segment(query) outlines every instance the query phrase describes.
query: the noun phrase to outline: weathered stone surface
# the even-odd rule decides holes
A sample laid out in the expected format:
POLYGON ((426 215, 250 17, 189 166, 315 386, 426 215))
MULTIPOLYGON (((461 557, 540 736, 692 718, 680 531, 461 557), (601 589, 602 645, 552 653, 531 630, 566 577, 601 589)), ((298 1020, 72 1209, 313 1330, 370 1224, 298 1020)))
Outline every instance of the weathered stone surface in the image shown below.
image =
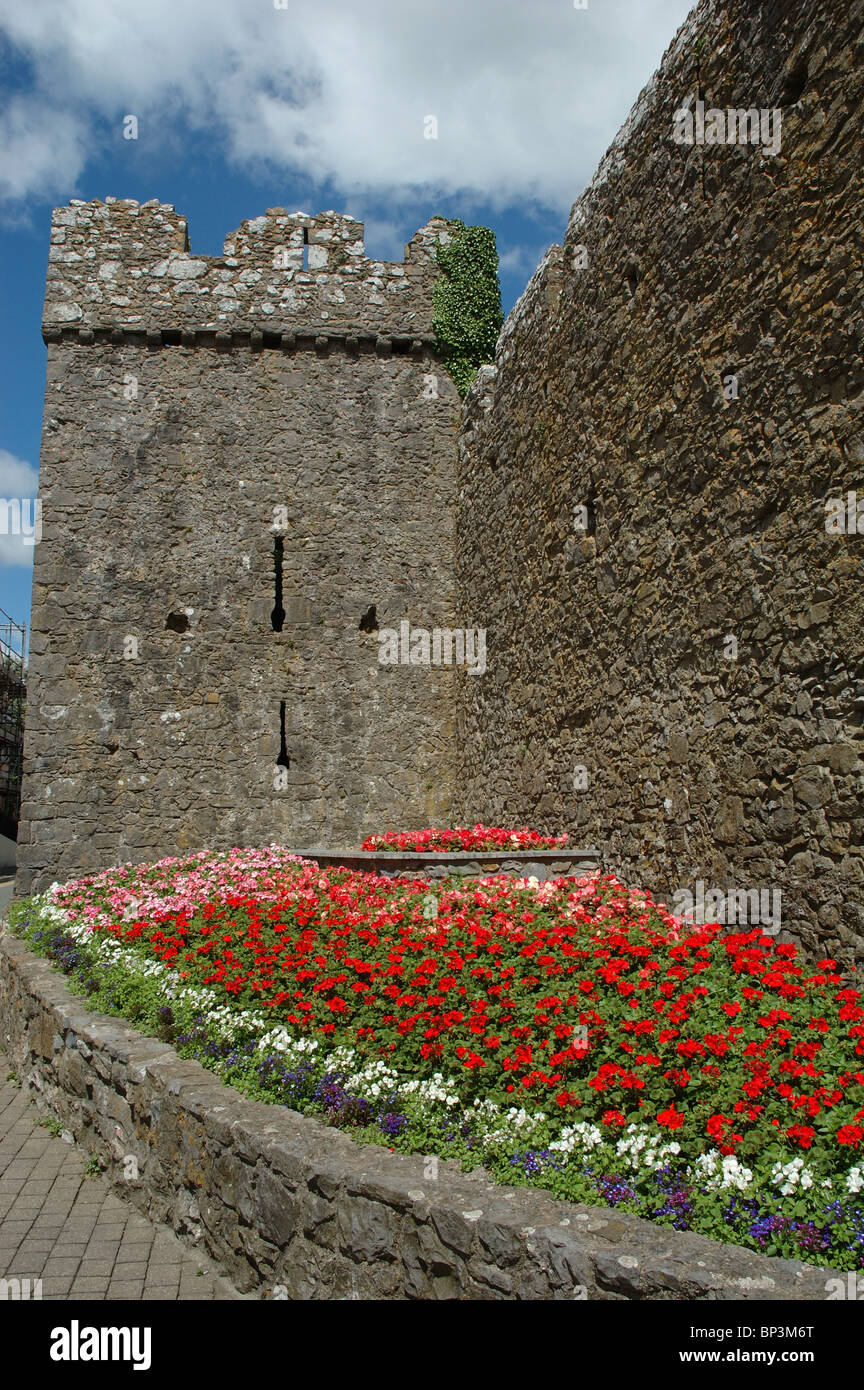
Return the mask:
POLYGON ((488 674, 461 681, 456 805, 464 821, 541 824, 599 848, 608 869, 669 899, 676 889, 749 887, 781 890, 783 923, 813 952, 836 954, 846 966, 864 963, 864 815, 860 769, 864 691, 864 535, 826 531, 827 500, 864 497, 860 136, 854 119, 864 96, 861 2, 754 5, 747 0, 703 0, 685 23, 571 215, 563 246, 552 246, 501 332, 494 366, 484 368, 466 400, 461 437, 457 545, 459 596, 488 630, 488 674), (710 108, 781 112, 780 150, 759 143, 679 144, 673 138, 673 115, 699 95, 710 108))
POLYGON ((119 330, 152 334, 155 346, 161 346, 164 332, 173 330, 178 342, 194 342, 198 333, 209 330, 216 346, 223 346, 226 332, 259 333, 258 350, 267 344, 263 335, 296 336, 305 329, 311 346, 329 334, 357 331, 366 350, 395 336, 412 342, 429 334, 431 327, 431 284, 428 272, 444 222, 436 218, 418 231, 407 245, 404 264, 370 261, 364 254, 364 225, 351 217, 328 211, 314 216, 277 209, 245 222, 225 239, 222 257, 189 255, 187 222, 171 205, 125 199, 103 204, 99 199, 53 210, 52 227, 64 231, 62 246, 51 251, 43 322, 45 327, 87 326, 111 338, 119 330), (308 268, 304 268, 304 242, 307 246, 308 268))
POLYGON ((701 0, 572 212, 563 247, 552 247, 502 331, 495 364, 482 368, 466 404, 456 463, 458 404, 452 382, 430 353, 437 218, 414 236, 400 265, 367 260, 359 222, 337 214, 270 212, 243 223, 218 258, 189 253, 185 220, 165 203, 79 202, 55 211, 43 327, 49 348, 41 479, 44 536, 37 550, 17 893, 115 861, 277 839, 322 849, 382 827, 452 819, 531 820, 599 847, 609 868, 662 894, 706 886, 780 889, 783 921, 808 949, 863 961, 861 535, 827 533, 825 503, 861 489, 861 270, 855 257, 862 177, 853 116, 861 100, 861 3, 766 6, 701 0), (359 624, 375 603, 379 626, 405 617, 431 626, 467 613, 489 633, 486 674, 378 665, 376 635, 359 624), (782 141, 682 145, 673 140, 674 113, 698 94, 721 109, 781 114, 782 141), (282 632, 272 631, 275 506, 286 507, 282 632), (288 762, 282 791, 273 786, 284 700, 288 762))
POLYGON ((223 258, 189 256, 184 220, 166 205, 96 201, 54 211, 66 239, 51 255, 44 319, 49 348, 40 477, 43 540, 36 546, 17 893, 96 868, 210 848, 257 844, 358 845, 370 831, 451 821, 454 668, 379 665, 377 631, 359 626, 374 604, 378 626, 455 627, 453 543, 459 395, 432 348, 432 292, 441 219, 434 219, 414 236, 400 265, 371 261, 363 253, 363 225, 339 214, 271 214, 243 224, 223 258), (282 631, 273 629, 277 533, 282 536, 282 631), (283 709, 287 760, 277 787, 283 709), (319 264, 303 269, 304 232, 319 264))
POLYGON ((339 850, 295 850, 303 857, 314 859, 322 868, 344 867, 385 877, 420 876, 433 879, 455 876, 474 877, 500 873, 508 873, 524 877, 534 876, 541 882, 561 876, 579 876, 600 867, 595 849, 574 846, 547 851, 525 851, 503 855, 487 854, 482 859, 465 852, 402 852, 339 850))
POLYGON ((387 1207, 357 1195, 345 1202, 338 1213, 341 1250, 352 1259, 372 1262, 383 1259, 395 1259, 395 1236, 396 1224, 394 1215, 387 1207))
POLYGON ((255 1223, 263 1238, 281 1249, 287 1246, 294 1231, 293 1191, 289 1188, 268 1168, 261 1168, 256 1177, 254 1215, 255 1223))
POLYGON ((241 1290, 272 1296, 278 1285, 295 1299, 761 1299, 823 1298, 830 1272, 653 1226, 637 1218, 557 1200, 544 1191, 496 1187, 481 1170, 465 1174, 452 1161, 439 1162, 436 1182, 423 1178, 424 1159, 354 1144, 348 1136, 305 1116, 247 1100, 192 1063, 119 1023, 83 1011, 57 975, 15 938, 0 934, 0 1030, 11 1061, 28 1086, 104 1164, 117 1190, 155 1219, 166 1221, 190 1243, 204 1245, 241 1290), (74 1036, 65 1020, 75 1011, 74 1036))
MULTIPOLYGON (((533 821, 600 848, 609 867, 662 894, 693 886, 781 888, 784 920, 808 949, 864 960, 861 703, 864 699, 860 535, 827 532, 824 503, 862 488, 862 272, 858 262, 862 1, 778 6, 701 0, 571 215, 564 245, 548 252, 467 400, 455 469, 456 390, 428 349, 436 222, 418 232, 402 267, 368 262, 351 219, 272 213, 243 225, 219 259, 189 255, 184 222, 167 205, 81 204, 57 211, 45 316, 48 361, 25 768, 17 892, 112 862, 243 843, 357 844, 368 830, 450 820, 533 821), (358 624, 374 602, 379 623, 452 624, 455 603, 490 635, 486 675, 378 666, 376 637, 358 624), (711 103, 782 111, 783 147, 675 144, 673 114, 697 91, 711 103), (275 506, 286 506, 282 633, 270 628, 275 506), (283 699, 289 764, 284 794, 272 786, 283 699)), ((217 1256, 242 1288, 280 1282, 293 1297, 798 1299, 824 1297, 826 1272, 558 1201, 539 1191, 499 1189, 441 1163, 438 1182, 420 1184, 416 1158, 371 1153, 316 1122, 245 1101, 163 1047, 83 1010, 48 967, 7 938, 0 941, 0 1025, 27 1084, 117 1172, 119 1146, 139 1164, 127 1196, 217 1256)))

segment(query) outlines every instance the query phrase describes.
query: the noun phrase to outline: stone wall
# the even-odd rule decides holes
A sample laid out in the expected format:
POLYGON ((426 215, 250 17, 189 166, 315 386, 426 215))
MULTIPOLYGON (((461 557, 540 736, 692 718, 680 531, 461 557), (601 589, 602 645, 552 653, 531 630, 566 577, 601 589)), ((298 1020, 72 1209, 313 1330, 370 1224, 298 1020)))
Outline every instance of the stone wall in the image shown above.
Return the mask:
POLYGON ((245 1099, 196 1063, 180 1061, 171 1047, 136 1034, 116 1019, 89 1013, 49 963, 33 956, 21 940, 0 935, 0 1032, 11 1062, 40 1105, 49 1105, 86 1148, 99 1156, 123 1196, 194 1243, 202 1242, 241 1290, 294 1299, 539 1299, 776 1300, 825 1299, 831 1272, 650 1225, 630 1215, 558 1201, 538 1190, 494 1186, 481 1170, 466 1175, 454 1164, 357 1145, 348 1136, 309 1117, 245 1099))
POLYGON ((864 492, 860 107, 864 90, 864 4, 706 1, 688 19, 570 217, 563 247, 552 247, 502 330, 494 368, 484 368, 467 400, 461 444, 457 564, 462 605, 487 630, 488 674, 461 683, 459 810, 464 819, 533 823, 599 845, 609 869, 665 895, 696 885, 781 890, 783 921, 810 950, 864 962, 864 887, 862 719, 864 708, 864 538, 826 531, 826 500, 864 492), (773 155, 757 121, 758 144, 682 144, 673 139, 673 117, 686 99, 714 109, 764 108, 769 137, 782 110, 781 149, 773 155))
POLYGON ((434 881, 449 878, 473 878, 499 874, 509 875, 513 878, 536 878, 540 883, 563 877, 577 878, 601 869, 595 851, 589 848, 560 848, 553 851, 528 851, 503 854, 492 852, 411 852, 363 851, 355 852, 333 851, 329 852, 294 850, 303 858, 312 859, 322 868, 342 867, 383 877, 420 877, 434 881))
POLYGON ((43 320, 44 334, 50 341, 67 329, 101 334, 126 330, 146 332, 276 332, 344 330, 361 334, 404 335, 411 339, 431 339, 432 303, 436 245, 447 224, 437 217, 419 230, 407 245, 403 264, 366 259, 363 224, 351 217, 330 211, 313 216, 276 207, 248 221, 225 239, 221 258, 190 254, 187 222, 170 204, 109 199, 54 208, 43 320))
POLYGON ((274 209, 228 238, 223 258, 189 255, 184 220, 166 205, 98 202, 55 209, 44 325, 48 362, 40 478, 43 540, 36 548, 24 775, 16 892, 31 891, 83 871, 195 849, 271 842, 358 846, 367 833, 451 820, 453 670, 379 665, 375 625, 454 626, 453 523, 458 395, 433 351, 431 298, 437 242, 447 225, 435 219, 411 239, 403 265, 370 261, 363 256, 362 224, 329 212, 315 218, 274 209), (277 536, 281 543, 283 630, 273 630, 277 536))

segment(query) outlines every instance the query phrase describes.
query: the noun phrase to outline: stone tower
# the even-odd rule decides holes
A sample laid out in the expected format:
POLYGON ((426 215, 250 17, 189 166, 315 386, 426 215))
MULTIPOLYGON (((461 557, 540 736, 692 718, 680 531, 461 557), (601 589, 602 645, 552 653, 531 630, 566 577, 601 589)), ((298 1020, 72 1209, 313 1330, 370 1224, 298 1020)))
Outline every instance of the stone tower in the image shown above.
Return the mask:
POLYGON ((402 263, 378 263, 365 257, 362 223, 329 211, 314 217, 273 208, 227 238, 221 258, 190 254, 185 220, 169 205, 107 199, 55 209, 43 328, 48 354, 40 480, 42 543, 36 548, 29 697, 16 891, 20 894, 83 871, 200 848, 278 842, 301 848, 356 846, 372 829, 446 822, 451 817, 453 669, 379 665, 376 629, 408 619, 428 626, 453 623, 453 518, 459 399, 434 350, 432 303, 436 244, 447 223, 434 219, 411 238, 402 263))

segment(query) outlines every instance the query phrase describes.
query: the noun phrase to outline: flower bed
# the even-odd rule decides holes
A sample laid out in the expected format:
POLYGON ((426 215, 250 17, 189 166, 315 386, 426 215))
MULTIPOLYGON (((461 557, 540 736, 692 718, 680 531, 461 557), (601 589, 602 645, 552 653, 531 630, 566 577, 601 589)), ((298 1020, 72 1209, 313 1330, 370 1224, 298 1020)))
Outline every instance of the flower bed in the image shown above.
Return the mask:
POLYGON ((478 825, 471 828, 438 829, 433 828, 412 832, 389 832, 368 837, 362 844, 362 851, 428 852, 493 851, 508 850, 512 852, 556 849, 566 845, 569 837, 566 833, 559 836, 544 836, 528 828, 513 830, 478 825))
POLYGON ((381 878, 344 869, 325 871, 275 847, 113 869, 12 906, 12 926, 62 967, 95 1007, 119 1013, 254 1096, 323 1115, 361 1139, 480 1164, 503 1182, 536 1184, 570 1199, 625 1208, 657 1222, 840 1268, 864 1269, 864 1008, 830 960, 806 967, 795 950, 755 931, 731 935, 715 924, 695 928, 607 874, 537 883, 501 875, 465 883, 381 878))

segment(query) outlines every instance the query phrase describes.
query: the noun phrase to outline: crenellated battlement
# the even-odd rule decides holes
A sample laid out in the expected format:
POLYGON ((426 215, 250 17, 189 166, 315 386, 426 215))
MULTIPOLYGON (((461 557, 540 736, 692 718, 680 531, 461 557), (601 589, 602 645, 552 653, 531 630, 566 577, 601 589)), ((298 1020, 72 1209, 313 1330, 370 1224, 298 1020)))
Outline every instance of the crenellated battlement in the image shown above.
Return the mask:
POLYGON ((325 333, 371 332, 423 340, 432 336, 432 286, 437 274, 435 248, 448 227, 444 219, 434 218, 411 237, 402 262, 374 261, 365 256, 363 223, 332 210, 313 216, 276 207, 244 223, 225 239, 222 257, 198 256, 190 251, 186 219, 169 204, 106 199, 87 203, 76 200, 53 211, 50 258, 42 330, 47 340, 106 331, 127 334, 290 333, 312 328, 325 333))
POLYGON ((130 859, 147 859, 199 842, 357 845, 380 825, 399 824, 410 807, 413 825, 448 822, 455 755, 452 671, 393 670, 378 660, 377 628, 409 618, 415 625, 454 626, 453 562, 459 396, 433 329, 433 289, 441 274, 436 248, 453 234, 445 219, 433 219, 413 236, 398 264, 366 257, 362 222, 330 210, 315 216, 276 208, 242 223, 214 257, 190 252, 186 219, 167 203, 109 200, 73 203, 54 212, 43 333, 48 349, 39 496, 46 527, 36 554, 23 799, 17 860, 21 887, 130 859))

